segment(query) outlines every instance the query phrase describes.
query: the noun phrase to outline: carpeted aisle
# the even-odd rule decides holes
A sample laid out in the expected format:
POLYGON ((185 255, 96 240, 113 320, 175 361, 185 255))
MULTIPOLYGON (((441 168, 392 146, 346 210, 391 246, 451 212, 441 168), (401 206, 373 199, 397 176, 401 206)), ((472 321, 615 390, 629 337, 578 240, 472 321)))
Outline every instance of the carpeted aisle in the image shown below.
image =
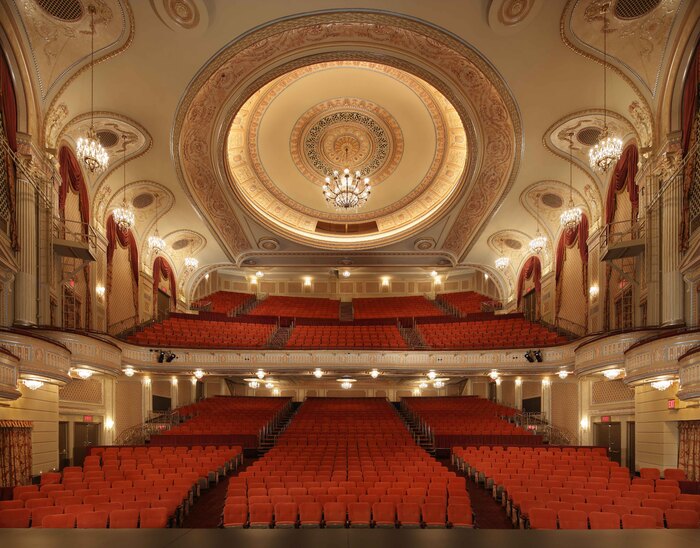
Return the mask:
MULTIPOLYGON (((220 479, 217 485, 202 492, 200 498, 196 500, 183 522, 182 528, 214 528, 218 527, 221 521, 229 479, 229 475, 220 479)), ((244 470, 252 463, 254 459, 245 459, 243 463, 233 475, 236 475, 244 470)))
POLYGON ((476 527, 480 529, 513 529, 511 521, 507 516, 504 508, 494 500, 491 493, 471 480, 467 480, 467 487, 475 516, 476 527))

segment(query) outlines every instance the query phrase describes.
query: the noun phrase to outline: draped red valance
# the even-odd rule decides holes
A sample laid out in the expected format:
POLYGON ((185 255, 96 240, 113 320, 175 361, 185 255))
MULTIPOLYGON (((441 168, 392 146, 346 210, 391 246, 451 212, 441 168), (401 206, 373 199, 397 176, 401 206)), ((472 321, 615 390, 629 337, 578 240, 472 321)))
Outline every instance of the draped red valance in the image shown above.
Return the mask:
POLYGON ((0 420, 0 428, 33 428, 33 421, 17 420, 0 420))
MULTIPOLYGON (((0 109, 4 131, 10 147, 13 151, 17 152, 17 105, 15 92, 9 65, 1 48, 0 49, 0 109)), ((14 164, 9 154, 5 154, 4 162, 8 173, 10 217, 9 224, 12 246, 15 251, 19 250, 16 221, 16 176, 14 164)))
POLYGON ((535 256, 531 256, 525 263, 520 272, 517 287, 517 303, 519 308, 522 295, 522 289, 525 280, 533 279, 536 294, 539 295, 541 288, 541 264, 539 258, 535 256))
POLYGON ((578 243, 578 246, 582 262, 585 268, 588 262, 588 247, 587 242, 589 230, 589 226, 587 217, 584 213, 577 228, 570 230, 564 230, 560 236, 557 247, 556 254, 556 261, 555 280, 558 285, 563 269, 563 265, 567 248, 571 248, 578 243))
POLYGON ((698 86, 700 83, 700 41, 699 41, 691 58, 689 67, 685 79, 683 89, 681 109, 682 141, 682 153, 684 157, 690 148, 693 122, 698 105, 698 86))
POLYGON ((155 296, 157 293, 160 283, 161 278, 169 281, 171 302, 174 306, 177 298, 176 287, 176 279, 174 271, 165 258, 159 256, 154 260, 153 269, 153 281, 154 303, 156 302, 155 296))
POLYGON ((639 203, 638 188, 635 181, 637 172, 638 156, 638 150, 636 144, 629 144, 623 151, 621 156, 615 166, 609 185, 606 201, 605 221, 607 225, 613 222, 617 205, 616 200, 616 195, 623 190, 627 189, 632 207, 632 220, 636 221, 639 203))
POLYGON ((83 229, 86 234, 88 231, 88 225, 90 221, 90 210, 88 190, 78 161, 71 149, 64 145, 59 150, 59 156, 61 183, 59 190, 59 211, 62 218, 65 218, 65 206, 69 189, 79 194, 79 206, 81 219, 84 224, 83 229))
POLYGON ((111 266, 117 243, 123 248, 128 248, 132 274, 135 286, 138 286, 139 278, 139 272, 138 251, 137 244, 131 229, 124 234, 117 226, 111 214, 106 222, 106 228, 108 244, 107 249, 107 260, 108 268, 111 266))

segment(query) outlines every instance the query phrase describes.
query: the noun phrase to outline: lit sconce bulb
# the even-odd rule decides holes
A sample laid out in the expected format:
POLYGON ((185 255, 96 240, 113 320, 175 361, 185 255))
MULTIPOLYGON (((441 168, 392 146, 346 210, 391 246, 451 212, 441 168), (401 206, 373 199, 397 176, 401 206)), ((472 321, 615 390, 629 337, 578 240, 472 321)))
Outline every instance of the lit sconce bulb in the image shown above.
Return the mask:
POLYGON ((257 271, 255 275, 257 278, 261 278, 264 277, 264 273, 261 271, 257 271))
POLYGON ((200 380, 206 374, 200 369, 198 369, 193 372, 194 377, 198 380, 200 380))
POLYGON ((516 378, 515 381, 515 386, 516 386, 520 387, 522 384, 522 379, 520 378, 516 378))
POLYGON ((489 377, 493 380, 496 380, 499 376, 499 375, 498 371, 494 369, 489 373, 489 377))
POLYGON ((258 369, 256 373, 257 378, 262 380, 266 375, 266 374, 263 369, 258 369))
POLYGON ((501 378, 497 378, 495 379, 495 383, 497 386, 501 386, 502 380, 501 378))
POLYGON ((280 394, 280 390, 278 388, 274 388, 273 391, 273 395, 275 396, 279 396, 280 394))
POLYGON ((253 276, 250 278, 250 282, 252 285, 256 285, 258 284, 258 280, 257 277, 253 276))
POLYGON ((388 287, 389 285, 390 280, 389 277, 382 277, 381 279, 381 283, 383 287, 388 287))
POLYGON ((380 374, 380 373, 377 369, 373 369, 372 371, 371 369, 370 375, 373 379, 377 379, 380 374))
POLYGON ((484 275, 484 279, 487 280, 489 279, 489 276, 486 272, 484 275))
POLYGON ((315 378, 320 379, 323 375, 324 374, 322 370, 320 368, 316 368, 313 372, 313 376, 314 374, 315 378))
POLYGON ((580 421, 580 426, 582 430, 587 430, 589 426, 589 421, 587 417, 583 417, 580 421))
POLYGON ((442 281, 442 277, 440 276, 435 276, 434 279, 434 284, 437 285, 441 285, 442 281))
POLYGON ((308 277, 304 277, 304 286, 309 287, 310 287, 312 282, 312 278, 307 276, 308 277))
POLYGON ((430 273, 430 274, 433 278, 437 276, 438 276, 438 272, 434 270, 430 273))
POLYGON ((551 382, 549 378, 547 377, 546 377, 542 379, 542 385, 546 387, 550 385, 551 382))
POLYGON ((193 386, 197 386, 196 385, 198 381, 198 379, 197 378, 193 376, 191 379, 191 382, 193 386))
POLYGON ((351 277, 350 276, 351 274, 349 270, 345 270, 342 272, 342 276, 345 278, 351 277))
POLYGON ((558 375, 562 380, 567 378, 569 374, 569 372, 565 370, 562 370, 558 372, 558 375))
POLYGON ((114 422, 112 418, 108 417, 105 420, 104 424, 104 428, 108 430, 111 430, 114 426, 114 422))
POLYGON ((105 287, 101 285, 97 285, 95 290, 97 295, 100 299, 104 298, 106 292, 106 288, 105 287))
POLYGON ((124 369, 123 372, 127 377, 133 377, 134 373, 135 375, 135 371, 132 367, 128 367, 124 369))
POLYGON ((428 379, 433 380, 437 377, 437 374, 435 370, 430 370, 427 375, 428 379))
POLYGON ((420 396, 421 394, 421 390, 418 388, 414 388, 412 392, 413 396, 420 396))
POLYGON ((205 273, 204 279, 208 281, 210 276, 208 272, 206 275, 205 273))
POLYGON ((150 377, 146 377, 143 379, 143 383, 146 385, 150 385, 151 384, 151 380, 150 377))
POLYGON ((178 379, 176 377, 172 377, 171 382, 173 386, 177 386, 178 384, 178 379))
POLYGON ((599 286, 597 285, 592 285, 589 289, 589 296, 592 298, 594 298, 598 296, 599 292, 599 286))

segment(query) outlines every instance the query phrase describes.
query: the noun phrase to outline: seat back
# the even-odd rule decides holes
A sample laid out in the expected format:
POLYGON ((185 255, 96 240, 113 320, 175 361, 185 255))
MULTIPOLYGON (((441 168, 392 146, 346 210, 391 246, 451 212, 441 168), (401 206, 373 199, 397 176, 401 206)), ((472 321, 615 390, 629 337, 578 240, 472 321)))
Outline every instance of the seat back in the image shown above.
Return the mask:
POLYGON ((139 519, 139 511, 134 509, 127 509, 125 510, 114 510, 110 512, 109 519, 109 525, 110 529, 129 528, 137 528, 139 519))
POLYGON ((685 509, 668 509, 665 513, 667 528, 696 528, 700 527, 700 518, 697 511, 685 509))
POLYGON ((64 514, 52 514, 43 517, 41 527, 44 528, 67 528, 71 529, 75 528, 76 520, 76 515, 71 513, 66 513, 64 514))
POLYGON ((10 508, 12 509, 0 510, 0 528, 28 528, 30 524, 31 514, 32 513, 31 509, 25 508, 10 508))
POLYGON ((107 511, 95 511, 91 512, 84 512, 77 514, 77 528, 81 529, 90 528, 106 528, 108 520, 109 514, 107 511))
POLYGON ((530 529, 557 529, 557 514, 554 509, 544 508, 531 508, 529 515, 530 529))
POLYGON ((146 508, 140 511, 140 528, 164 528, 167 526, 168 516, 166 508, 158 507, 154 508, 146 508))
POLYGON ((650 529, 657 528, 655 517, 644 515, 627 514, 621 516, 622 526, 623 529, 650 529))

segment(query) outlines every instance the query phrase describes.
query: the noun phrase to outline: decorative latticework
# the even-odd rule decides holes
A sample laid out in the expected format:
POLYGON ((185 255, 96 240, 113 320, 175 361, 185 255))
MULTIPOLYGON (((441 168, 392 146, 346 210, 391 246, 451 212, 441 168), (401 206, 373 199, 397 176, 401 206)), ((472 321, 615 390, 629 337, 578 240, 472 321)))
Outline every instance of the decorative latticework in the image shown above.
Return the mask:
POLYGON ((63 401, 78 402, 97 404, 103 404, 103 397, 102 382, 97 379, 88 379, 86 380, 74 380, 59 389, 59 400, 63 401))
MULTIPOLYGON (((691 234, 700 227, 700 149, 696 149, 694 156, 691 160, 693 164, 692 175, 692 182, 690 187, 689 206, 689 225, 691 234)), ((695 125, 695 138, 696 142, 700 142, 700 109, 696 115, 695 125)))
POLYGON ((595 381, 592 386, 592 403, 598 405, 616 402, 633 401, 635 392, 633 388, 631 388, 622 381, 618 380, 608 381, 595 381))

